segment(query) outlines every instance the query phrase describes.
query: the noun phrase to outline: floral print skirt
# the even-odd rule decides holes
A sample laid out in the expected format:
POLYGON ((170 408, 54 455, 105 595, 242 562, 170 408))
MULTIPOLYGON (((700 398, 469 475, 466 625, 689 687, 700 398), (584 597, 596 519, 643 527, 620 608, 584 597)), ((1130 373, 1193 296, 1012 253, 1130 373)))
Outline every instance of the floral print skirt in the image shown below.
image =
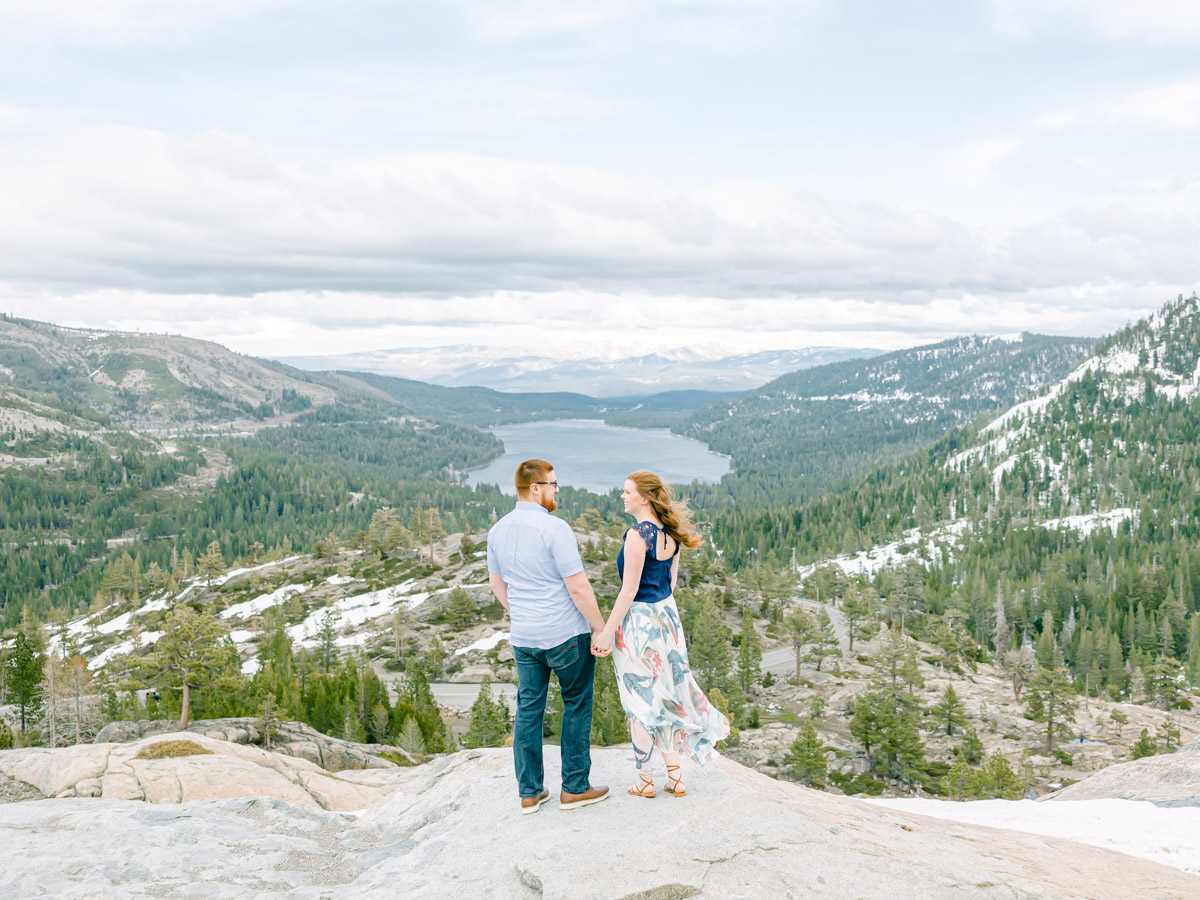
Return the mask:
POLYGON ((729 722, 719 710, 712 706, 691 672, 682 628, 674 598, 669 596, 656 603, 634 602, 616 632, 612 657, 615 667, 622 706, 629 719, 636 760, 639 770, 648 761, 654 746, 667 753, 680 752, 703 765, 715 755, 714 744, 729 735, 729 722))

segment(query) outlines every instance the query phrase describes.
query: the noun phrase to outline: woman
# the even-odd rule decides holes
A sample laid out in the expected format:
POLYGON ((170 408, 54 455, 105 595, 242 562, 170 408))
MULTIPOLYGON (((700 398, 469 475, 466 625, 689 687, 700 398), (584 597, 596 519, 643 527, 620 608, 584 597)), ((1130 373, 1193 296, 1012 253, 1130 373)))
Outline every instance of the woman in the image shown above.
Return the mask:
POLYGON ((656 746, 666 762, 667 791, 680 798, 686 794, 680 775, 680 750, 704 765, 713 756, 713 744, 729 735, 729 721, 711 705, 691 674, 682 628, 673 595, 678 572, 680 546, 699 547, 702 539, 691 523, 686 501, 675 502, 658 474, 640 470, 627 477, 622 495, 625 511, 637 520, 627 531, 617 562, 622 587, 605 627, 593 637, 593 651, 602 656, 612 651, 623 709, 628 717, 638 773, 637 783, 627 792, 640 797, 655 797, 650 760, 656 746))

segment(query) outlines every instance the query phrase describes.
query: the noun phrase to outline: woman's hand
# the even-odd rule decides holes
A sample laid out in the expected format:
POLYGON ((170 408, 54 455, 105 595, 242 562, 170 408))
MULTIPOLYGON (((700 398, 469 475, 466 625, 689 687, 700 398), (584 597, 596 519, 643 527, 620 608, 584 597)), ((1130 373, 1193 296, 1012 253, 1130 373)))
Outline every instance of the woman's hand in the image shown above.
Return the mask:
POLYGON ((593 654, 598 657, 602 657, 610 655, 612 651, 613 635, 607 629, 594 633, 591 646, 593 654))

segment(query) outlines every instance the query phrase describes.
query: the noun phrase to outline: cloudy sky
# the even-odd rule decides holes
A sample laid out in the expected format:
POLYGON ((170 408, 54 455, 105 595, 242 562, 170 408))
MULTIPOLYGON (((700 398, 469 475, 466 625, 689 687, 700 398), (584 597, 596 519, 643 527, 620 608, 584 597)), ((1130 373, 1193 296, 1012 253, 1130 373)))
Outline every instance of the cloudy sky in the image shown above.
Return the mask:
POLYGON ((0 311, 67 324, 190 334, 263 356, 473 343, 573 354, 586 346, 768 348, 832 345, 896 348, 966 332, 1035 331, 1099 336, 1197 286, 1200 270, 1200 8, 1194 0, 944 0, 893 3, 846 0, 341 0, 0 0, 0 311))

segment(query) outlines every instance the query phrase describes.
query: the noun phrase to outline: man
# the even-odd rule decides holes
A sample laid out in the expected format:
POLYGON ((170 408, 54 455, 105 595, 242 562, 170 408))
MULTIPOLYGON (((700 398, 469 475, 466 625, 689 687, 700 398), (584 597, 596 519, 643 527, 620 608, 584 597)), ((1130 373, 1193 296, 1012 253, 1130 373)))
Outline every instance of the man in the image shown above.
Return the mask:
POLYGON ((558 483, 551 463, 533 458, 518 465, 514 478, 518 502, 488 533, 487 553, 490 589, 510 614, 510 639, 518 676, 517 710, 513 738, 514 761, 523 814, 535 813, 550 796, 545 788, 542 743, 544 713, 551 670, 557 675, 565 707, 560 742, 562 778, 560 809, 573 809, 606 800, 609 788, 590 784, 590 734, 592 722, 594 659, 591 651, 589 626, 598 631, 605 625, 582 563, 573 533, 566 522, 549 514, 557 508, 558 483))

